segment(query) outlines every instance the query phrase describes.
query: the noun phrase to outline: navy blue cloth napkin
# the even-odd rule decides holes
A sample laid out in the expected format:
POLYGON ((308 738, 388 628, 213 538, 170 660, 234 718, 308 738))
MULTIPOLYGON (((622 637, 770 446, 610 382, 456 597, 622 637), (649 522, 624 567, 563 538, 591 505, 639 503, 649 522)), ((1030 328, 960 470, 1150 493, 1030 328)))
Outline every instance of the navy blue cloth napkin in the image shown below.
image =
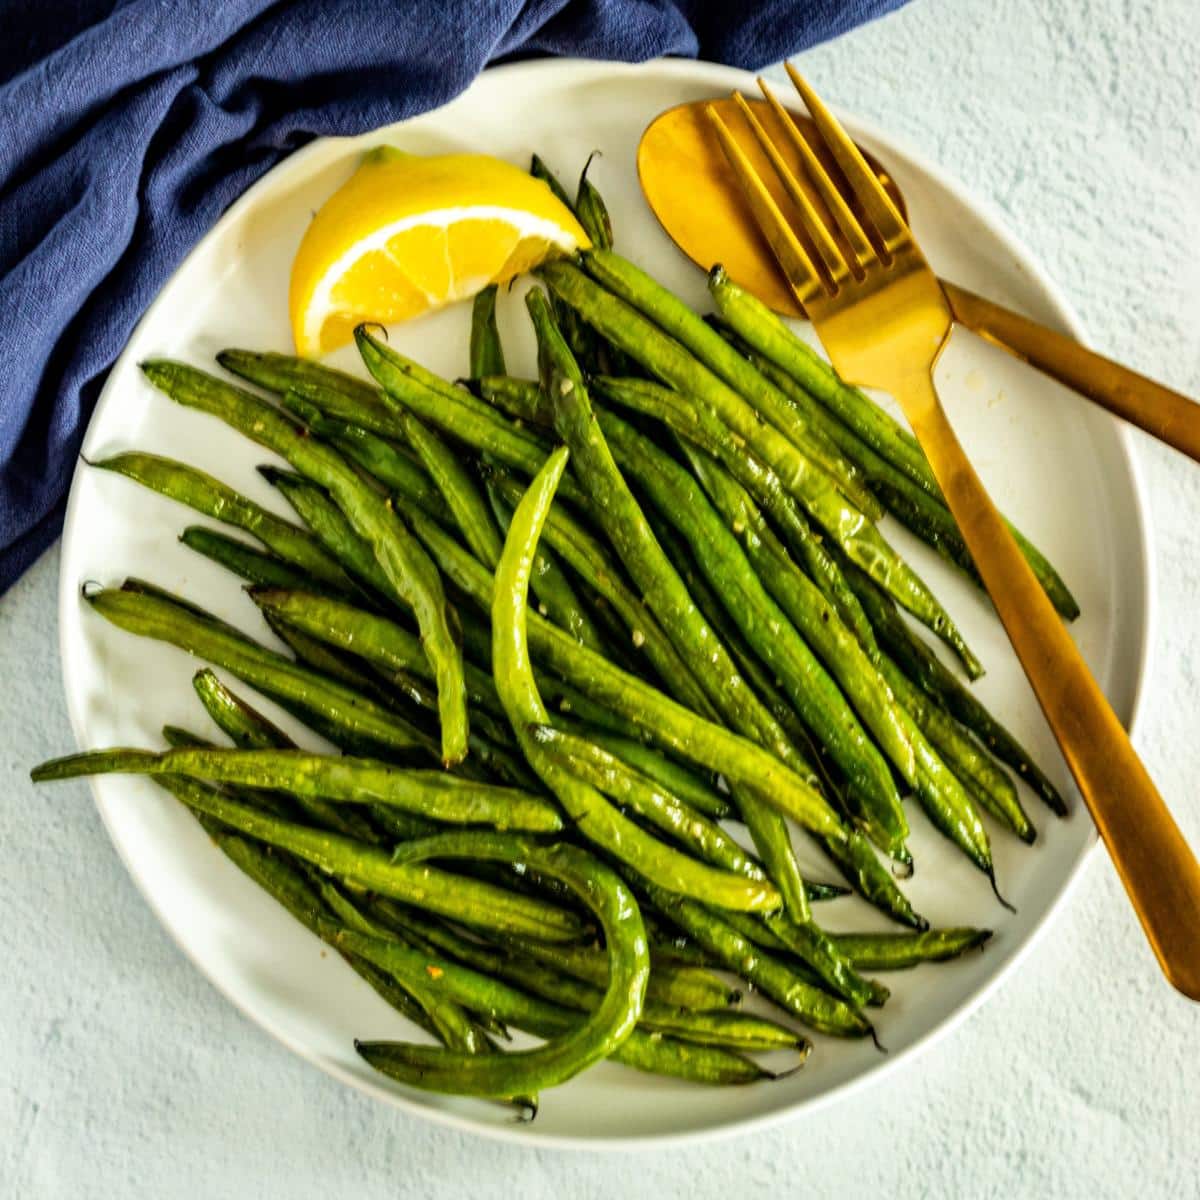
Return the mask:
POLYGON ((316 135, 355 134, 436 107, 461 92, 490 60, 542 54, 639 61, 662 55, 698 57, 749 67, 771 63, 896 7, 904 0, 558 0, 297 0, 60 0, 52 5, 0 0, 0 490, 0 593, 49 545, 61 527, 65 495, 88 417, 107 371, 145 308, 186 253, 240 193, 280 159, 316 135))

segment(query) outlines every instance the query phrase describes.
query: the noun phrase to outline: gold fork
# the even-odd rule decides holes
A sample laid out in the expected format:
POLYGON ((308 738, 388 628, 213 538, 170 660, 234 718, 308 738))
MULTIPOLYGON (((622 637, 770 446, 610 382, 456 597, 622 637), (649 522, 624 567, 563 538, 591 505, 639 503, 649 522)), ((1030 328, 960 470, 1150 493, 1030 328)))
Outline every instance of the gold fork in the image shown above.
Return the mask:
POLYGON ((735 137, 714 108, 707 110, 733 171, 801 306, 810 318, 836 370, 847 383, 887 390, 901 405, 925 453, 1011 641, 1168 980, 1191 999, 1200 1001, 1200 867, 1118 720, 1029 567, 964 452, 937 395, 931 375, 954 324, 949 304, 907 225, 851 139, 793 67, 788 72, 842 174, 858 216, 763 81, 759 85, 781 119, 837 228, 821 218, 743 97, 735 93, 741 111, 799 213, 801 229, 792 229, 735 137))

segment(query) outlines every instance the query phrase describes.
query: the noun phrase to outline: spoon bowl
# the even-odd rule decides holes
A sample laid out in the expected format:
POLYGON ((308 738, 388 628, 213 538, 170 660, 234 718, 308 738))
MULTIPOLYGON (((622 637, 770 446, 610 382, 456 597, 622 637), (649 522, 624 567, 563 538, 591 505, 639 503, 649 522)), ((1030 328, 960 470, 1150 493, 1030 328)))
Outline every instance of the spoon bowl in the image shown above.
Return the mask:
MULTIPOLYGON (((731 278, 783 316, 798 317, 804 314, 756 223, 704 109, 715 108, 731 129, 745 129, 732 98, 682 104, 659 114, 642 135, 637 154, 638 177, 649 206, 670 238, 683 253, 706 272, 717 262, 723 265, 731 278)), ((784 135, 777 116, 764 100, 747 101, 769 133, 814 206, 831 227, 835 224, 805 173, 799 157, 784 135)), ((785 215, 795 220, 795 205, 783 189, 758 143, 748 132, 738 139, 785 215)), ((793 112, 792 117, 824 167, 837 177, 838 169, 809 117, 793 112)), ((864 149, 865 158, 906 220, 905 200, 887 169, 864 149)))

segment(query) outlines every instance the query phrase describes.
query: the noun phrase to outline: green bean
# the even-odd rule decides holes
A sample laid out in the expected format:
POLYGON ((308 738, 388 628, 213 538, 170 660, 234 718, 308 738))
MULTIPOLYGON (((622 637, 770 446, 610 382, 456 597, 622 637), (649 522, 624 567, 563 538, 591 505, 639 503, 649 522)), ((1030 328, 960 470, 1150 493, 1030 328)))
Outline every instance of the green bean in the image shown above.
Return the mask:
POLYGON ((599 192, 586 176, 595 156, 594 152, 588 159, 581 174, 573 210, 594 248, 602 250, 611 250, 613 242, 612 224, 609 212, 599 192))
MULTIPOLYGON (((305 817, 298 804, 291 798, 281 794, 246 788, 232 789, 206 783, 202 784, 182 777, 158 776, 153 781, 179 798, 182 789, 193 786, 202 786, 218 792, 223 791, 252 805, 257 809, 286 820, 294 820, 305 817)), ((179 726, 165 724, 162 728, 162 735, 170 749, 191 748, 216 749, 217 744, 179 726)), ((203 815, 198 815, 197 819, 209 834, 220 828, 220 824, 203 815)))
POLYGON ((366 586, 372 594, 403 603, 387 574, 383 571, 368 541, 357 533, 347 518, 324 490, 300 476, 268 466, 260 466, 259 471, 265 479, 280 491, 318 541, 352 577, 366 586))
POLYGON ((462 824, 488 824, 497 828, 553 833, 563 827, 557 810, 544 799, 512 789, 490 786, 436 772, 401 770, 379 761, 284 750, 180 750, 161 753, 124 748, 78 753, 41 764, 32 773, 35 782, 106 773, 172 774, 325 799, 337 803, 391 805, 434 820, 462 824))
POLYGON ((283 407, 300 418, 312 432, 332 445, 347 458, 388 489, 396 491, 401 497, 435 512, 440 508, 440 494, 414 455, 395 440, 404 436, 397 419, 387 415, 387 437, 348 420, 331 415, 300 393, 288 390, 281 399, 283 407))
MULTIPOLYGON (((697 560, 745 638, 779 678, 793 705, 826 747, 844 774, 870 801, 878 817, 892 835, 888 843, 902 845, 907 828, 890 771, 835 682, 817 660, 790 617, 769 594, 760 579, 761 564, 749 562, 736 536, 718 515, 688 472, 610 412, 599 414, 599 424, 621 466, 639 481, 663 516, 684 532, 697 560)), ((870 715, 888 739, 884 746, 913 775, 912 751, 904 732, 895 728, 891 711, 881 707, 870 677, 863 679, 860 672, 871 667, 862 654, 854 672, 844 672, 838 682, 854 686, 854 699, 869 698, 870 715)), ((857 647, 848 631, 838 648, 857 647)), ((818 598, 817 605, 827 618, 833 615, 818 598)), ((802 632, 812 635, 808 611, 802 632)), ((814 619, 818 626, 824 625, 819 614, 814 619)), ((738 485, 724 476, 732 488, 738 485)))
MULTIPOLYGON (((553 956, 525 954, 524 943, 506 942, 502 951, 462 937, 450 929, 423 921, 418 924, 402 916, 398 924, 403 937, 415 927, 433 943, 433 948, 452 956, 472 969, 503 980, 526 992, 563 1006, 588 1012, 595 1008, 608 979, 606 955, 595 955, 587 969, 590 980, 563 968, 553 956)), ((731 1011, 727 1008, 694 1010, 651 1001, 649 990, 654 977, 652 971, 638 1027, 643 1030, 668 1035, 700 1044, 747 1051, 805 1048, 805 1039, 794 1030, 754 1015, 731 1011)), ((571 957, 574 967, 581 968, 577 955, 571 957)))
POLYGON ((561 183, 541 158, 535 153, 531 158, 530 174, 544 182, 548 187, 553 195, 569 210, 573 210, 572 202, 561 183))
MULTIPOLYGON (((673 1007, 703 1011, 726 1008, 740 1001, 741 993, 727 985, 721 978, 702 968, 656 963, 652 960, 652 968, 647 991, 647 1000, 673 1007)), ((563 973, 597 986, 603 986, 607 978, 607 966, 602 951, 586 947, 524 941, 515 944, 523 954, 555 968, 563 973)))
POLYGON ((741 440, 680 394, 649 380, 602 378, 593 379, 593 387, 607 399, 664 421, 685 446, 692 444, 714 458, 771 514, 788 546, 821 591, 865 645, 870 638, 870 627, 831 556, 825 552, 778 476, 742 444, 741 440))
POLYGON ((492 616, 493 636, 493 668, 498 692, 529 763, 558 798, 582 835, 640 872, 661 880, 679 893, 712 897, 715 903, 748 910, 769 909, 778 905, 778 894, 763 881, 749 880, 725 871, 714 869, 652 838, 571 771, 565 770, 535 736, 533 727, 549 724, 549 715, 539 695, 529 659, 526 631, 529 581, 536 555, 538 536, 567 460, 566 447, 554 452, 515 511, 495 581, 492 616))
MULTIPOLYGON (((597 705, 586 719, 595 722, 610 708, 663 748, 701 766, 722 773, 735 787, 740 785, 812 832, 846 878, 867 899, 896 920, 922 930, 927 924, 913 909, 863 837, 848 829, 807 781, 755 743, 702 718, 645 683, 578 645, 569 635, 530 612, 527 626, 532 652, 551 669, 568 678, 597 705)), ((491 604, 493 576, 433 523, 414 521, 414 527, 436 553, 446 572, 481 608, 491 604)), ((538 676, 539 688, 547 685, 546 677, 538 676)))
POLYGON ((970 737, 966 730, 935 701, 909 680, 886 654, 879 652, 878 659, 881 671, 891 689, 944 761, 956 775, 974 801, 1029 845, 1036 839, 1036 830, 1022 806, 1011 779, 970 737))
POLYGON ((351 688, 360 694, 387 707, 394 707, 394 696, 388 694, 378 679, 369 676, 355 665, 349 658, 318 639, 292 627, 272 614, 264 612, 263 616, 269 628, 292 652, 297 662, 351 688))
POLYGON ((435 666, 441 712, 442 758, 446 766, 458 762, 466 752, 468 729, 461 652, 449 626, 446 601, 438 569, 384 500, 377 495, 333 449, 303 435, 283 414, 255 397, 186 365, 159 360, 141 364, 148 378, 176 402, 217 416, 255 441, 283 455, 293 467, 328 491, 357 534, 368 541, 393 590, 416 614, 424 643, 435 666))
MULTIPOLYGON (((213 823, 207 831, 216 844, 239 868, 308 929, 319 935, 319 923, 326 907, 308 882, 277 855, 213 823)), ((440 1036, 440 1030, 424 1006, 390 977, 371 964, 350 955, 345 960, 388 1004, 414 1023, 434 1036, 440 1036)), ((175 793, 176 782, 183 782, 177 797, 185 804, 190 793, 187 781, 159 780, 160 784, 175 793)), ((197 813, 202 822, 208 819, 197 813)))
MULTIPOLYGON (((820 429, 809 422, 742 356, 738 353, 694 311, 632 263, 610 251, 594 249, 583 256, 583 267, 600 285, 645 316, 689 351, 703 368, 707 392, 722 402, 717 411, 729 422, 752 441, 752 426, 741 406, 730 403, 729 390, 812 463, 816 464, 857 508, 874 520, 883 515, 881 507, 865 485, 860 471, 837 448, 820 429), (726 388, 712 388, 712 383, 719 380, 726 388)), ((758 433, 758 442, 775 441, 758 433)))
POLYGON ((830 478, 804 458, 796 447, 691 356, 689 352, 618 297, 612 295, 566 262, 551 262, 539 270, 558 296, 568 300, 585 318, 662 379, 694 399, 693 409, 704 407, 738 434, 781 478, 790 491, 853 559, 872 572, 896 598, 954 648, 973 677, 983 672, 953 622, 927 586, 895 552, 863 513, 838 492, 830 478))
POLYGON ((730 816, 733 810, 729 802, 704 780, 681 764, 648 747, 641 741, 584 726, 581 730, 590 741, 603 748, 665 787, 694 809, 710 817, 718 819, 730 816))
POLYGON ((553 429, 554 416, 552 401, 543 393, 537 381, 516 378, 509 376, 488 376, 479 380, 480 394, 490 403, 518 421, 527 422, 536 426, 553 429))
MULTIPOLYGON (((609 653, 605 639, 591 615, 582 604, 573 586, 551 551, 540 546, 531 581, 539 612, 570 632, 584 645, 600 653, 609 653)), ((489 482, 488 491, 497 520, 506 534, 511 521, 512 506, 489 482)), ((495 562, 486 564, 494 569, 495 562)), ((519 496, 512 503, 519 502, 519 496)))
POLYGON ((1058 790, 1011 733, 997 721, 982 703, 954 677, 925 643, 909 630, 892 604, 873 587, 865 576, 850 569, 847 578, 870 617, 880 641, 910 679, 974 733, 996 757, 1014 769, 1058 816, 1065 816, 1068 810, 1058 790))
POLYGON ((249 836, 290 853, 354 885, 370 889, 469 926, 495 930, 503 934, 549 941, 577 939, 583 931, 579 917, 561 908, 470 877, 407 862, 395 862, 388 852, 327 831, 313 829, 261 813, 252 807, 215 793, 199 793, 188 801, 190 806, 249 836))
POLYGON ((495 314, 498 285, 492 284, 479 291, 473 300, 469 350, 469 377, 476 380, 489 375, 504 375, 506 371, 504 356, 495 314))
MULTIPOLYGON (((760 868, 746 853, 739 844, 714 822, 688 807, 658 785, 603 749, 577 736, 546 725, 531 728, 531 735, 570 773, 664 832, 703 860, 760 884, 764 900, 754 908, 776 909, 782 900, 760 868)), ((736 899, 743 891, 718 873, 715 886, 704 898, 717 907, 748 908, 744 903, 726 903, 723 893, 729 888, 736 899)))
POLYGON ((846 933, 829 935, 835 946, 859 969, 886 971, 909 968, 924 962, 947 961, 984 944, 992 935, 990 930, 963 927, 924 931, 920 933, 846 933))
POLYGON ((210 517, 248 532, 286 561, 309 573, 315 580, 338 589, 352 589, 351 582, 339 565, 321 547, 310 534, 266 509, 212 477, 191 467, 167 458, 140 452, 126 452, 92 464, 98 468, 118 473, 210 517))
MULTIPOLYGON (((462 1006, 443 997, 439 997, 428 1009, 431 1018, 437 1023, 440 1040, 450 1049, 472 1054, 490 1053, 495 1050, 484 1029, 462 1006)), ((330 881, 323 879, 315 882, 321 898, 336 920, 348 929, 374 937, 392 938, 391 932, 378 925, 363 913, 330 881)), ((488 1026, 502 1037, 506 1032, 502 1024, 489 1019, 488 1026)), ((536 1099, 528 1102, 531 1107, 536 1108, 536 1099)))
POLYGON ((378 389, 367 380, 307 359, 275 352, 259 352, 236 349, 224 349, 216 355, 216 361, 225 369, 279 396, 302 385, 317 387, 342 397, 365 411, 375 407, 384 412, 378 389))
MULTIPOLYGON (((565 632, 531 612, 527 624, 530 648, 535 656, 591 700, 621 716, 663 748, 701 766, 724 774, 731 782, 757 788, 779 810, 807 828, 838 841, 855 837, 811 785, 763 748, 719 725, 706 721, 635 676, 621 670, 602 657, 581 646, 565 632)), ((414 528, 435 549, 446 572, 480 607, 491 605, 494 586, 492 574, 432 523, 414 521, 414 528)), ((586 719, 595 720, 597 712, 586 719)))
MULTIPOLYGON (((556 504, 548 515, 543 536, 555 551, 609 604, 628 630, 632 645, 644 653, 664 683, 672 689, 677 699, 705 715, 713 715, 714 711, 684 660, 647 606, 625 582, 618 565, 612 561, 604 547, 577 521, 556 504)), ((496 479, 496 486, 510 503, 515 503, 520 489, 513 479, 501 476, 496 479)))
MULTIPOLYGON (((192 684, 206 711, 218 727, 241 749, 295 749, 295 743, 280 729, 221 682, 212 669, 204 668, 193 675, 192 684)), ((302 812, 321 826, 367 842, 378 840, 369 823, 358 814, 318 797, 293 795, 289 798, 302 812)))
POLYGON ((768 713, 749 695, 723 648, 698 612, 687 590, 662 550, 620 472, 594 418, 583 381, 556 333, 543 295, 535 289, 527 297, 539 336, 540 355, 548 375, 542 382, 543 389, 554 398, 556 426, 575 456, 575 467, 589 491, 596 516, 640 590, 682 656, 697 669, 697 677, 714 705, 740 730, 769 740, 771 747, 787 755, 786 740, 768 713))
MULTIPOLYGON (((598 338, 595 332, 587 326, 565 305, 556 305, 556 315, 565 338, 579 361, 591 364, 596 360, 598 338)), ((531 173, 546 183, 559 201, 577 216, 590 238, 591 233, 579 208, 578 199, 573 202, 560 182, 538 156, 534 154, 531 166, 531 173)), ((587 165, 582 175, 586 177, 587 165)))
MULTIPOLYGON (((925 736, 926 725, 912 709, 910 694, 878 654, 872 655, 863 649, 809 580, 797 569, 743 489, 710 460, 696 452, 688 456, 702 481, 734 529, 742 528, 742 538, 755 569, 807 639, 836 674, 870 728, 906 781, 913 786, 936 823, 947 805, 954 812, 962 811, 962 796, 949 779, 936 751, 945 748, 946 740, 928 729, 933 745, 925 736)), ((986 778, 990 796, 996 787, 993 777, 972 761, 975 777, 986 778)), ((977 850, 974 839, 963 849, 974 858, 977 850)), ((952 765, 962 766, 962 756, 956 752, 952 765)), ((886 814, 876 813, 887 829, 886 814)), ((1003 803, 997 788, 997 803, 1003 803)))
POLYGON ((725 966, 746 980, 802 1023, 822 1033, 847 1037, 873 1036, 872 1026, 863 1015, 844 1001, 805 981, 784 963, 765 952, 699 903, 673 895, 649 881, 642 881, 641 886, 649 896, 655 907, 725 966))
MULTIPOLYGON (((514 426, 483 401, 478 401, 465 390, 423 373, 444 390, 437 390, 412 373, 416 365, 363 330, 356 334, 360 352, 368 368, 383 386, 385 396, 466 445, 530 476, 536 473, 545 459, 547 448, 541 440, 514 426), (477 410, 468 401, 478 405, 477 410)), ((564 497, 580 501, 581 495, 570 480, 566 480, 561 490, 564 497)))
MULTIPOLYGON (((844 384, 830 366, 792 332, 766 306, 731 281, 722 269, 716 267, 710 275, 709 287, 719 311, 742 338, 757 352, 774 362, 856 434, 869 447, 926 492, 942 502, 941 492, 917 439, 859 390, 844 384)), ((1044 556, 1009 523, 1009 528, 1056 608, 1070 621, 1079 615, 1079 607, 1060 576, 1044 556)))
POLYGON ((446 509, 474 554, 493 569, 500 558, 501 537, 483 494, 449 446, 433 431, 407 410, 400 408, 397 413, 409 442, 416 451, 425 470, 433 481, 445 503, 446 509))
MULTIPOLYGON (((204 526, 188 526, 179 537, 179 541, 198 553, 226 568, 253 585, 286 588, 305 588, 322 591, 322 583, 305 571, 272 554, 262 552, 237 539, 232 538, 204 526)), ((339 588, 327 588, 331 593, 338 594, 339 588)))
MULTIPOLYGON (((470 1056, 425 1046, 393 1044, 389 1046, 386 1073, 411 1085, 434 1090, 477 1095, 524 1095, 562 1082, 615 1051, 633 1031, 641 1015, 650 968, 644 925, 634 896, 616 874, 588 853, 568 844, 543 845, 509 835, 468 833, 438 836, 406 844, 396 851, 410 864, 432 858, 465 858, 527 863, 567 884, 601 923, 608 952, 608 983, 599 1001, 576 1028, 536 1048, 503 1055, 470 1056)), ((370 1047, 357 1047, 372 1062, 370 1047)), ((361 940, 365 935, 343 935, 361 940)), ((522 524, 520 513, 513 526, 522 524)))
POLYGON ((119 589, 105 589, 86 594, 84 598, 101 616, 129 632, 169 642, 225 670, 276 699, 297 706, 358 742, 367 742, 396 753, 430 749, 428 737, 398 716, 355 692, 251 641, 160 597, 119 589))

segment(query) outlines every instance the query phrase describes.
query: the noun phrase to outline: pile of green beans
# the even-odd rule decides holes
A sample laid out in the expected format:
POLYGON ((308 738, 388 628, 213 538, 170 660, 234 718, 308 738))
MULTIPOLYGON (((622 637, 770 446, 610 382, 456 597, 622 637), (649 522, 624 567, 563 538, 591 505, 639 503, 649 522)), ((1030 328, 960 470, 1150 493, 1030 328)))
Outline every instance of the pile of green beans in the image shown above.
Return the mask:
MULTIPOLYGON (((538 348, 538 380, 510 378, 495 313, 505 297, 492 285, 474 297, 464 385, 442 379, 360 326, 354 337, 370 380, 275 352, 225 349, 217 361, 276 401, 179 362, 147 362, 145 375, 171 401, 209 413, 282 459, 259 470, 295 515, 288 520, 222 481, 172 459, 131 450, 94 463, 237 532, 187 524, 180 542, 249 585, 248 617, 264 622, 288 654, 147 581, 85 589, 84 602, 118 629, 178 646, 203 661, 192 682, 214 735, 164 727, 165 750, 112 747, 55 759, 32 770, 37 782, 117 771, 146 775, 190 811, 217 848, 437 1044, 356 1042, 366 1062, 405 1085, 501 1101, 531 1120, 540 1094, 602 1059, 701 1085, 751 1085, 788 1075, 809 1055, 807 1031, 840 1038, 875 1037, 890 989, 867 975, 953 959, 987 942, 989 929, 928 928, 880 854, 912 867, 906 795, 995 884, 991 839, 1037 837, 1018 788, 1024 783, 1059 816, 1067 809, 1055 785, 905 618, 905 611, 946 643, 971 679, 983 670, 941 602, 875 526, 886 509, 962 568, 973 569, 916 442, 717 269, 708 281, 718 316, 702 317, 613 249, 613 221, 586 167, 573 199, 536 155, 531 169, 578 217, 593 245, 580 257, 544 263, 526 302, 538 348), (903 928, 884 933, 829 933, 818 907, 852 890, 903 928), (336 749, 309 751, 223 681, 223 674, 255 689, 336 749), (792 824, 841 872, 850 888, 806 878, 792 824), (773 1004, 778 1019, 739 1010, 743 990, 773 1004), (507 1047, 510 1026, 542 1040, 530 1050, 507 1047)), ((1045 557, 1023 538, 1022 547, 1061 614, 1078 615, 1071 593, 1045 557)))

